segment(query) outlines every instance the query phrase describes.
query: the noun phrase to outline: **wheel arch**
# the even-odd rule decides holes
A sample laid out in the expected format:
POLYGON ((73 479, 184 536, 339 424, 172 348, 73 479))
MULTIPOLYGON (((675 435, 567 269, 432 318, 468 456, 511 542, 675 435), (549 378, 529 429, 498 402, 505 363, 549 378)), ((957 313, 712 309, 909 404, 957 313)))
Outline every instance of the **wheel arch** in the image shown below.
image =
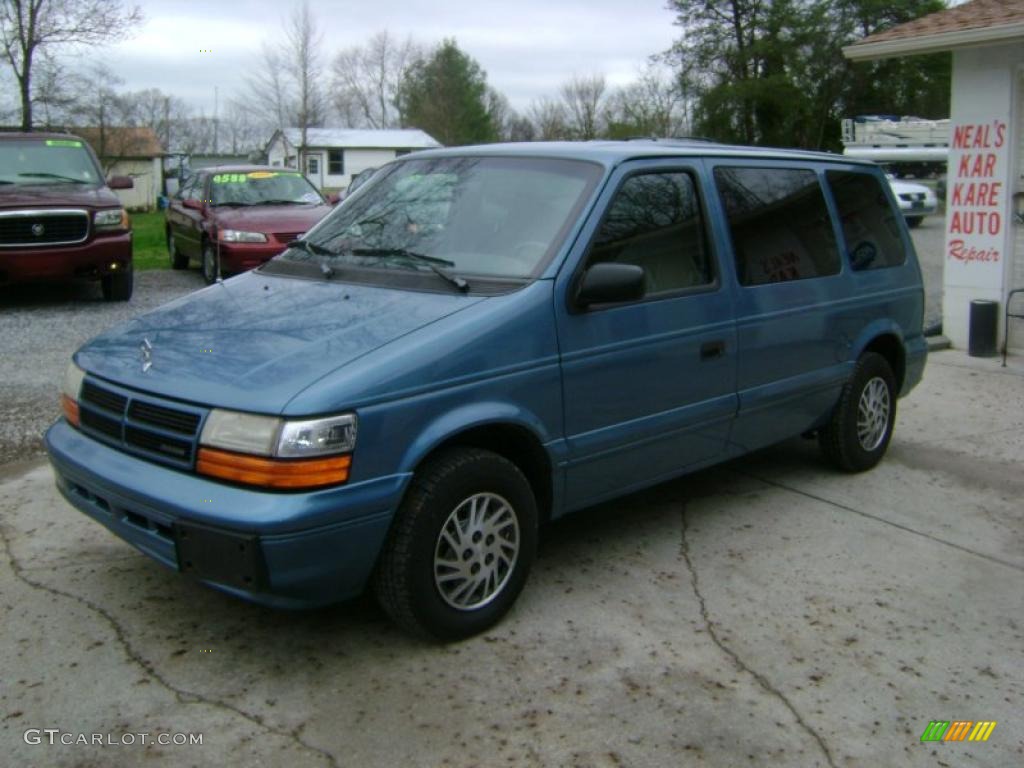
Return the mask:
POLYGON ((854 360, 858 359, 866 352, 874 352, 886 359, 892 370, 896 380, 896 392, 901 392, 906 374, 906 352, 904 340, 904 335, 896 324, 887 324, 873 326, 865 330, 855 348, 854 360))
POLYGON ((439 423, 433 423, 420 440, 414 441, 406 455, 402 464, 414 473, 432 457, 445 450, 459 446, 475 447, 494 452, 515 464, 526 477, 531 486, 537 503, 540 520, 545 521, 549 519, 554 506, 554 464, 541 436, 544 432, 540 424, 519 411, 483 416, 475 406, 470 412, 451 414, 439 423))

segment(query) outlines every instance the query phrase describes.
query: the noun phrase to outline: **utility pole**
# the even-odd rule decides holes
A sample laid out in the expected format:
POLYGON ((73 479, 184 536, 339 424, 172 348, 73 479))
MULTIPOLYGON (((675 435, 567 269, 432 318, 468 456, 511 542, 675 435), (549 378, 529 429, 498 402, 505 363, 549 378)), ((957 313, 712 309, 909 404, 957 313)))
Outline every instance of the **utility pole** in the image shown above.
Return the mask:
POLYGON ((218 87, 214 85, 214 92, 215 100, 213 118, 213 125, 214 129, 213 140, 213 153, 214 155, 218 154, 218 132, 219 128, 218 111, 218 104, 219 94, 218 87))

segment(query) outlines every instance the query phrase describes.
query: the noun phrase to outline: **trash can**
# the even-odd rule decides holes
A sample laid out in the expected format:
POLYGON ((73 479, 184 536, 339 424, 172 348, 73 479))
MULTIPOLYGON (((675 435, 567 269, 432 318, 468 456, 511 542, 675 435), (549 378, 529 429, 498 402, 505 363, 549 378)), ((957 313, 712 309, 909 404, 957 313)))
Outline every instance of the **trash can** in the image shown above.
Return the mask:
POLYGON ((976 357, 992 357, 997 355, 998 309, 998 303, 990 300, 972 300, 970 304, 968 355, 976 357))

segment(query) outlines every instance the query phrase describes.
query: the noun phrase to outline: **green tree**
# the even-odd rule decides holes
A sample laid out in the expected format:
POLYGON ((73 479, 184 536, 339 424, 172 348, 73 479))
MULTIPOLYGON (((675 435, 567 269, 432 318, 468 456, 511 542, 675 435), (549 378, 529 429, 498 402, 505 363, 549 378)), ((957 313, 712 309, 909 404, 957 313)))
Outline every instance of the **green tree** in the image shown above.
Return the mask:
POLYGON ((405 75, 401 88, 402 121, 404 125, 422 129, 446 146, 488 142, 496 139, 497 131, 489 109, 489 93, 485 73, 477 62, 460 50, 453 39, 447 39, 440 44, 429 57, 414 64, 405 75))
POLYGON ((694 132, 721 140, 741 143, 814 148, 839 148, 839 120, 846 115, 887 112, 935 117, 947 116, 949 101, 949 54, 855 65, 843 58, 842 47, 870 34, 946 7, 943 0, 671 0, 669 7, 675 10, 683 35, 670 52, 695 95, 694 132))

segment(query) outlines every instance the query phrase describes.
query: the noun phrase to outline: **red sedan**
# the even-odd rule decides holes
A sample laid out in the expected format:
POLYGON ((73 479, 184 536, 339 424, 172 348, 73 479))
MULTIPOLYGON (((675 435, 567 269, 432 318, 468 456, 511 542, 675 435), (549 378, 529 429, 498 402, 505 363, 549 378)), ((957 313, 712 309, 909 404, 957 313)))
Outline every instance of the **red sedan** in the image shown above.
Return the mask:
POLYGON ((199 260, 206 283, 212 283, 222 274, 244 271, 258 266, 284 250, 287 243, 299 237, 328 213, 334 200, 327 200, 299 171, 265 166, 223 166, 203 169, 186 179, 167 209, 166 232, 169 253, 174 269, 186 269, 192 260, 199 260))

